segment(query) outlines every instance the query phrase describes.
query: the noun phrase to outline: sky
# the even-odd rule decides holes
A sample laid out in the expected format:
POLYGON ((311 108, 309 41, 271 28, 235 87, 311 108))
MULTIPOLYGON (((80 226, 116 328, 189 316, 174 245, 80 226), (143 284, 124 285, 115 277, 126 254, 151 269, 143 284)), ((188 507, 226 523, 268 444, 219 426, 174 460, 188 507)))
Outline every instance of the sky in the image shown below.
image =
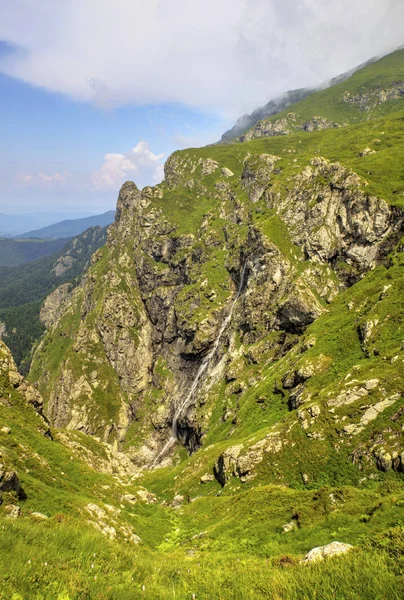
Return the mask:
POLYGON ((0 212, 67 211, 101 212, 114 208, 120 185, 127 179, 135 181, 139 187, 155 184, 163 178, 163 162, 175 149, 212 143, 241 116, 289 89, 319 85, 376 55, 382 55, 404 44, 404 0, 34 0, 0 0, 0 212))

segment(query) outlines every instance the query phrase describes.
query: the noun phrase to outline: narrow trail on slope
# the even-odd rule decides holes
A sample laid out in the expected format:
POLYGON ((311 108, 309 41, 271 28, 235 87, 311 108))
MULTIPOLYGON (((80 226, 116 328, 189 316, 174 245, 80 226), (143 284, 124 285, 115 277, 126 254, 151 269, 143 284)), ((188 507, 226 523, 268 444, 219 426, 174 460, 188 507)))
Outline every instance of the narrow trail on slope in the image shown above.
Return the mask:
POLYGON ((178 438, 178 423, 183 413, 185 413, 192 403, 194 395, 198 388, 201 379, 207 370, 212 360, 216 354, 222 337, 224 333, 231 321, 234 310, 238 300, 243 290, 246 270, 246 263, 244 263, 236 296, 232 303, 230 310, 222 325, 210 352, 204 358, 196 374, 187 396, 183 400, 176 409, 173 418, 170 438, 154 460, 150 468, 153 468, 164 455, 174 444, 178 438))

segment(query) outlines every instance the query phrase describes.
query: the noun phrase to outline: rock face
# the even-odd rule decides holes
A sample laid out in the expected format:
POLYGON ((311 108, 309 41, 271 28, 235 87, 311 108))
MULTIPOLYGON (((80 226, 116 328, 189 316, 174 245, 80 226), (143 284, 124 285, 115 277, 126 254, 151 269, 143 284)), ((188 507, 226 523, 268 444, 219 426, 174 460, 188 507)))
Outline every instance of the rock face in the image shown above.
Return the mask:
POLYGON ((294 113, 289 113, 288 115, 279 119, 271 120, 270 119, 261 121, 240 137, 238 141, 243 142, 264 137, 272 137, 290 134, 297 131, 311 132, 316 131, 320 131, 328 129, 339 128, 342 124, 334 123, 325 118, 320 116, 316 116, 306 121, 302 122, 298 115, 294 113))
POLYGON ((41 308, 40 315, 40 320, 48 330, 58 320, 63 313, 67 302, 68 302, 72 285, 73 284, 67 283, 60 286, 46 298, 41 308))
POLYGON ((35 409, 43 420, 43 400, 39 392, 27 383, 19 373, 10 351, 4 343, 0 341, 0 376, 5 387, 9 386, 16 390, 23 397, 25 401, 35 409))
MULTIPOLYGON (((399 235, 404 216, 380 198, 365 193, 367 182, 343 165, 318 156, 289 174, 290 162, 280 155, 244 150, 231 165, 196 151, 174 153, 166 162, 164 183, 141 191, 130 181, 120 189, 115 222, 110 228, 106 245, 94 254, 89 269, 75 289, 61 286, 45 301, 41 315, 50 330, 36 351, 31 376, 44 396, 46 413, 54 425, 96 436, 141 468, 170 463, 172 455, 171 427, 174 421, 177 437, 190 453, 197 451, 209 429, 221 380, 226 382, 222 422, 236 423, 241 398, 260 380, 243 376, 255 364, 260 373, 267 362, 279 360, 292 350, 309 326, 325 315, 338 294, 384 260, 388 246, 399 235), (61 356, 56 370, 53 355, 61 356)), ((299 427, 320 442, 324 435, 315 429, 325 416, 320 401, 302 407, 310 398, 306 382, 328 368, 332 359, 323 354, 313 362, 291 371, 291 381, 279 389, 291 410, 298 410, 299 427)), ((214 477, 223 485, 233 476, 248 482, 266 455, 281 452, 289 446, 276 431, 244 448, 234 444, 217 458, 214 477)), ((317 118, 306 125, 308 131, 334 125, 317 118)), ((365 345, 371 333, 362 331, 365 345)), ((363 416, 369 424, 371 412, 363 416)), ((265 408, 265 395, 260 402, 265 408)))
MULTIPOLYGON (((43 401, 37 390, 30 386, 18 372, 10 351, 4 343, 0 341, 0 407, 14 407, 16 411, 23 410, 31 411, 39 433, 51 438, 48 422, 43 415, 43 401)), ((8 452, 4 450, 0 439, 0 505, 4 494, 11 494, 19 500, 23 500, 27 497, 20 481, 19 475, 9 457, 8 452)), ((0 436, 6 436, 10 438, 11 444, 13 430, 9 425, 3 425, 0 429, 0 436)), ((15 519, 19 514, 19 507, 10 505, 9 515, 15 519)))
POLYGON ((106 229, 99 226, 90 227, 90 228, 72 240, 67 246, 63 254, 58 259, 53 266, 52 270, 57 278, 65 277, 70 275, 74 277, 86 269, 86 263, 89 259, 92 253, 105 243, 106 237, 106 229))
POLYGON ((294 242, 301 247, 310 259, 315 262, 347 261, 354 266, 359 264, 361 269, 371 267, 376 264, 381 245, 394 227, 401 227, 402 219, 396 219, 386 202, 375 197, 366 195, 361 189, 362 183, 359 177, 338 163, 332 163, 320 157, 312 158, 311 167, 306 168, 295 180, 298 184, 286 198, 282 198, 275 193, 271 193, 270 203, 288 224, 290 233, 294 242))
POLYGON ((376 107, 387 102, 399 99, 404 96, 404 82, 397 82, 397 83, 386 88, 378 87, 370 91, 360 94, 352 94, 348 92, 344 93, 343 100, 346 104, 357 106, 360 110, 369 112, 376 107))

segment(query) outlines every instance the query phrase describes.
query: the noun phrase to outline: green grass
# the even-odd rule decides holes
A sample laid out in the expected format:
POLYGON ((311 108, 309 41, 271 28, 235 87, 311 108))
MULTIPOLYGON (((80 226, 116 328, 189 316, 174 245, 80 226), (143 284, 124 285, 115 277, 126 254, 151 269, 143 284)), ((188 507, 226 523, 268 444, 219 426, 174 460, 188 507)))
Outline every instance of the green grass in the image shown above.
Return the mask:
POLYGON ((288 185, 288 178, 301 172, 314 156, 323 156, 332 162, 338 162, 358 173, 368 184, 366 188, 367 193, 377 195, 393 205, 404 206, 404 181, 401 167, 404 154, 404 110, 389 115, 368 122, 351 125, 340 129, 315 132, 309 134, 299 133, 273 138, 264 138, 238 144, 228 144, 178 152, 178 156, 190 156, 195 160, 209 157, 219 162, 220 166, 230 168, 239 178, 243 168, 243 160, 248 152, 252 154, 265 153, 280 156, 282 160, 275 163, 279 172, 270 177, 273 183, 284 187, 288 185), (360 153, 368 146, 375 150, 377 154, 361 157, 360 153))
POLYGON ((186 600, 194 597, 203 600, 254 600, 258 599, 309 600, 332 598, 339 600, 400 600, 403 582, 399 554, 402 549, 402 529, 392 530, 388 551, 384 547, 385 538, 375 539, 373 543, 344 557, 331 559, 324 563, 300 566, 294 557, 285 554, 271 561, 244 557, 229 557, 224 553, 213 553, 206 556, 188 557, 178 550, 167 553, 151 553, 142 548, 133 549, 125 545, 107 541, 91 531, 66 523, 30 523, 23 520, 17 523, 5 522, 0 535, 0 555, 8 557, 7 564, 0 559, 1 598, 5 600, 40 600, 44 599, 71 600, 97 599, 102 600, 131 600, 136 598, 186 600))
POLYGON ((295 127, 314 117, 323 117, 335 123, 342 124, 352 124, 390 114, 403 108, 403 98, 377 104, 374 95, 380 91, 404 82, 404 50, 397 51, 358 71, 345 81, 312 94, 305 99, 288 107, 288 108, 264 121, 273 122, 281 118, 287 117, 289 113, 295 113, 297 117, 296 122, 290 120, 290 127, 295 127), (343 98, 347 92, 353 97, 369 94, 369 110, 363 110, 356 104, 347 103, 343 98))

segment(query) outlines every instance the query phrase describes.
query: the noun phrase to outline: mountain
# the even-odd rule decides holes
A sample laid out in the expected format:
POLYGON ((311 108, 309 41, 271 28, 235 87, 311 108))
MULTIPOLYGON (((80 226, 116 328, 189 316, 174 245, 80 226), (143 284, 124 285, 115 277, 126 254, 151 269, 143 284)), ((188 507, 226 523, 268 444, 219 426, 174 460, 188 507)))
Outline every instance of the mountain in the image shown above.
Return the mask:
POLYGON ((70 238, 78 235, 90 227, 98 226, 105 227, 109 225, 113 222, 115 212, 111 210, 101 214, 79 219, 75 219, 62 221, 37 230, 30 231, 19 236, 21 238, 38 238, 42 239, 57 238, 70 238))
POLYGON ((78 212, 80 213, 62 212, 31 212, 33 213, 19 214, 17 215, 0 213, 0 237, 15 237, 32 228, 41 228, 47 226, 65 219, 77 219, 92 216, 92 213, 78 212))
POLYGON ((3 596, 81 598, 202 598, 207 600, 324 598, 399 599, 403 590, 404 422, 404 182, 401 169, 404 152, 404 109, 400 93, 404 53, 394 53, 335 85, 287 108, 297 118, 283 135, 257 134, 256 125, 243 141, 175 152, 166 162, 163 183, 142 189, 127 181, 119 192, 115 221, 82 277, 67 288, 59 287, 44 301, 42 315, 48 329, 37 345, 26 381, 18 374, 6 346, 0 346, 0 454, 1 521, 4 525, 0 569, 3 596), (332 120, 341 127, 298 129, 313 118, 332 120))
MULTIPOLYGON (((234 126, 223 134, 220 142, 229 142, 238 138, 251 129, 258 123, 286 110, 290 106, 304 100, 316 92, 321 91, 328 88, 332 88, 336 85, 344 82, 357 72, 374 63, 379 59, 375 57, 356 67, 332 79, 326 85, 322 86, 320 90, 311 88, 307 88, 289 91, 277 98, 269 101, 266 105, 255 110, 250 114, 245 115, 239 118, 234 126)), ((311 98, 306 102, 310 104, 311 98)))
POLYGON ((67 243, 64 238, 62 249, 35 261, 16 267, 0 267, 0 338, 4 339, 12 351, 15 359, 20 368, 27 369, 31 349, 36 340, 41 337, 51 315, 63 305, 63 297, 60 293, 56 296, 57 302, 54 307, 49 299, 45 307, 41 309, 44 299, 56 288, 67 291, 71 286, 73 281, 84 272, 88 266, 92 254, 106 242, 106 229, 94 226, 67 243))
POLYGON ((34 261, 58 251, 66 245, 66 239, 18 239, 0 238, 0 267, 14 267, 34 261))
POLYGON ((309 88, 305 89, 291 90, 286 92, 279 97, 271 100, 265 105, 256 109, 250 114, 246 114, 239 118, 231 129, 228 130, 222 135, 221 142, 230 142, 237 138, 250 129, 260 121, 278 113, 295 103, 304 99, 316 90, 309 88))
POLYGON ((329 88, 314 93, 305 99, 269 118, 261 121, 240 137, 240 141, 246 141, 262 137, 284 135, 294 132, 308 132, 333 128, 340 128, 348 125, 370 120, 402 109, 404 105, 404 49, 400 49, 376 62, 372 62, 352 75, 329 88))

